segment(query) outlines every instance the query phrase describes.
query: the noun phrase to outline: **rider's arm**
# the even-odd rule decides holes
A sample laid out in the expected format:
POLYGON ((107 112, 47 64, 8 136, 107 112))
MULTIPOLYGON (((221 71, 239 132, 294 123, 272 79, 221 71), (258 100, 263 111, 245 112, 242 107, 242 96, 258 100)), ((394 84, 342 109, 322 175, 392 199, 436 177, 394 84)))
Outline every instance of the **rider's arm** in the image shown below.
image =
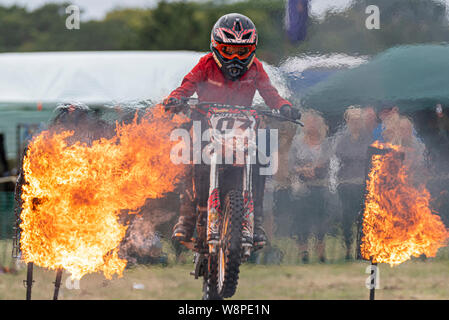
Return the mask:
POLYGON ((198 84, 204 81, 204 77, 205 73, 203 69, 204 69, 204 56, 200 61, 184 78, 182 82, 181 86, 174 90, 169 96, 178 99, 185 97, 191 97, 197 90, 198 84))
POLYGON ((282 98, 279 94, 277 90, 272 84, 266 72, 263 67, 261 62, 256 59, 254 62, 256 65, 258 73, 256 81, 257 89, 267 105, 272 109, 279 109, 285 105, 293 106, 290 102, 282 98))

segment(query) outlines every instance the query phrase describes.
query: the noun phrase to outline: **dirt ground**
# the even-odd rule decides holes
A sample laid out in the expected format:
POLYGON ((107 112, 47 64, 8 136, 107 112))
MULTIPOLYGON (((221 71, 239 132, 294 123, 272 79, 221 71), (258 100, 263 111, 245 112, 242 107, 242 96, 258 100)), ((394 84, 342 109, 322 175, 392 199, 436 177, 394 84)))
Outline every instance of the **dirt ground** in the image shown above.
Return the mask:
MULTIPOLYGON (((247 264, 242 266, 238 290, 233 299, 368 299, 369 291, 365 286, 365 282, 369 275, 366 271, 368 262, 350 262, 346 263, 298 265, 264 266, 247 264)), ((87 275, 78 283, 72 283, 68 280, 68 274, 64 273, 59 299, 107 300, 105 299, 201 299, 202 280, 196 280, 188 273, 193 269, 191 264, 165 267, 157 266, 139 266, 125 270, 123 278, 107 280, 100 274, 87 275)), ((449 299, 449 262, 444 260, 430 260, 424 261, 410 261, 393 268, 387 265, 380 265, 380 288, 376 292, 376 299, 449 299)), ((24 266, 17 274, 0 274, 0 300, 25 299, 25 289, 22 281, 26 278, 26 270, 24 266)), ((32 298, 48 300, 52 298, 55 272, 35 268, 33 292, 32 298)))

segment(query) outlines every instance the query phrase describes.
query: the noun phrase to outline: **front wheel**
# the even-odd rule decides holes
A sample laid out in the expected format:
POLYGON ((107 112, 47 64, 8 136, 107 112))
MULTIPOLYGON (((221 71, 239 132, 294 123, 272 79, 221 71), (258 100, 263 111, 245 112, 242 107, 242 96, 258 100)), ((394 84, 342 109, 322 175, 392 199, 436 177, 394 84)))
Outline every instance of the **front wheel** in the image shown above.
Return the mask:
POLYGON ((222 298, 219 294, 217 288, 217 276, 218 272, 217 261, 217 255, 210 254, 207 260, 207 270, 204 275, 203 284, 203 300, 222 300, 222 298))
POLYGON ((237 287, 239 274, 239 268, 241 263, 243 226, 244 200, 243 201, 242 191, 232 190, 225 196, 224 216, 221 226, 220 239, 220 243, 218 255, 218 283, 217 287, 219 295, 225 298, 228 298, 234 295, 237 287))

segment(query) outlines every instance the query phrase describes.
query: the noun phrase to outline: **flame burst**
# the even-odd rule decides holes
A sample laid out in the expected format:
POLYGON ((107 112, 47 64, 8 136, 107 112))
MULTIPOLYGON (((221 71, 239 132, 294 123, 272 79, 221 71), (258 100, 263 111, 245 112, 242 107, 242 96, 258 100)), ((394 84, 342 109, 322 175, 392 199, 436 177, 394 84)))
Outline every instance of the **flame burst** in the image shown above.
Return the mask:
POLYGON ((164 193, 172 191, 183 172, 183 167, 173 165, 170 160, 170 150, 172 146, 169 139, 171 130, 184 121, 179 117, 170 120, 160 108, 154 108, 138 121, 136 117, 132 123, 117 125, 116 134, 113 138, 96 140, 90 145, 78 142, 69 146, 66 139, 72 136, 73 132, 56 133, 46 130, 32 140, 29 146, 23 166, 26 183, 22 189, 23 209, 21 215, 21 248, 24 260, 49 269, 62 268, 70 272, 73 279, 81 279, 85 274, 100 271, 109 279, 115 274, 122 275, 127 262, 118 256, 118 247, 126 232, 126 227, 119 223, 118 214, 122 209, 136 210, 143 205, 146 199, 161 197, 164 193))
POLYGON ((398 153, 400 147, 389 144, 385 145, 377 144, 373 146, 379 149, 389 148, 393 151, 383 155, 372 155, 372 168, 368 177, 363 226, 363 234, 361 248, 361 253, 364 258, 375 263, 387 263, 392 266, 397 265, 411 258, 411 256, 418 257, 423 254, 429 257, 434 257, 438 249, 446 245, 449 234, 439 216, 432 214, 429 204, 431 196, 424 186, 414 187, 407 173, 407 169, 398 153))

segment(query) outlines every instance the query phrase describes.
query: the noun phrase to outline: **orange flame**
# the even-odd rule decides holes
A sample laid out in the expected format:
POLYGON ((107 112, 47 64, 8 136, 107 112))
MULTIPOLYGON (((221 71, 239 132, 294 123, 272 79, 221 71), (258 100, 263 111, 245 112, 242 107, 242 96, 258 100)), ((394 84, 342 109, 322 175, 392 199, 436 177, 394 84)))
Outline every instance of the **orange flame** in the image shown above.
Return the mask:
POLYGON ((119 223, 118 214, 122 209, 136 210, 143 205, 146 199, 161 197, 164 193, 173 191, 183 171, 183 167, 173 165, 170 160, 170 150, 172 146, 169 139, 171 130, 184 121, 181 117, 175 116, 171 121, 160 108, 154 108, 138 121, 136 117, 132 123, 117 125, 116 134, 113 138, 93 141, 91 145, 78 142, 68 146, 67 138, 73 136, 73 132, 56 133, 49 131, 44 131, 33 139, 29 146, 23 166, 26 183, 23 187, 23 209, 21 215, 21 248, 24 260, 49 269, 63 268, 71 273, 73 279, 81 279, 85 274, 100 271, 109 279, 115 274, 121 276, 126 265, 126 261, 118 256, 118 247, 126 232, 126 227, 119 223))
POLYGON ((408 174, 407 169, 399 155, 400 147, 394 145, 377 143, 373 146, 379 149, 392 148, 392 152, 382 155, 372 155, 372 167, 368 177, 363 226, 363 234, 361 246, 361 253, 364 258, 375 263, 387 263, 392 266, 397 265, 411 258, 411 256, 418 257, 423 254, 429 257, 434 257, 439 248, 446 245, 449 234, 439 216, 433 214, 429 207, 430 195, 423 185, 417 188, 414 187, 408 174))

